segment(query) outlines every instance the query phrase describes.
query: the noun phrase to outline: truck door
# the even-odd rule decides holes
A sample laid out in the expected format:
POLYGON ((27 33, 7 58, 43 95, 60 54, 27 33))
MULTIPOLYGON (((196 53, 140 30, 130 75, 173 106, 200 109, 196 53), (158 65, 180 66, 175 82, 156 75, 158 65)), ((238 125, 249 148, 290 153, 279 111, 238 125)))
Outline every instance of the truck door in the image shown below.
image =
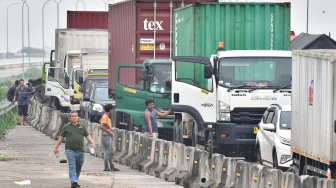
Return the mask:
POLYGON ((139 125, 140 123, 143 124, 143 118, 142 114, 146 108, 145 103, 146 98, 147 100, 147 93, 145 89, 142 84, 141 77, 141 71, 143 67, 142 65, 134 64, 129 64, 125 65, 117 65, 116 86, 115 96, 116 106, 116 112, 122 112, 130 115, 134 124, 139 125))
MULTIPOLYGON (((69 96, 69 90, 68 83, 69 77, 68 77, 64 68, 54 67, 49 67, 47 70, 46 80, 45 95, 48 96, 58 96, 56 95, 65 96, 69 96), (60 75, 60 79, 56 79, 53 77, 51 77, 48 75, 52 73, 60 75)), ((69 97, 64 97, 66 101, 69 97)))
POLYGON ((212 75, 209 79, 204 76, 213 74, 205 71, 205 70, 209 70, 209 66, 211 69, 211 64, 209 60, 205 58, 187 57, 173 57, 172 78, 172 110, 176 112, 185 112, 190 114, 196 120, 197 124, 202 126, 204 122, 216 122, 216 109, 217 109, 215 80, 212 75))

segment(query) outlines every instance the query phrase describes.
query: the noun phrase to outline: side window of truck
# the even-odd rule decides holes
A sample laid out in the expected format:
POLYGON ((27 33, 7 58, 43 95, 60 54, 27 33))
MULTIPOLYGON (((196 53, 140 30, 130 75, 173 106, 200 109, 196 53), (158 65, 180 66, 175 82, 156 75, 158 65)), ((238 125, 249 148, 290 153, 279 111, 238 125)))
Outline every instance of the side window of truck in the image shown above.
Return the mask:
POLYGON ((183 62, 177 61, 176 64, 176 81, 183 82, 194 86, 208 91, 212 91, 213 90, 212 85, 212 78, 208 79, 204 78, 204 66, 203 64, 187 62, 183 62))

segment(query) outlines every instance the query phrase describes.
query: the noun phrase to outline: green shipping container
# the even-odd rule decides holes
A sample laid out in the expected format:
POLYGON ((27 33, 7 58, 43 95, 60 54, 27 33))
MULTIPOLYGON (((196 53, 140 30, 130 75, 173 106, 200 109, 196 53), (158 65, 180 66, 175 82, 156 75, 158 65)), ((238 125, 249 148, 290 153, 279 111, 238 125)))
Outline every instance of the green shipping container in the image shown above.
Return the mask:
POLYGON ((225 50, 290 50, 290 3, 198 3, 174 10, 174 56, 199 56, 209 58, 211 54, 217 53, 218 42, 224 42, 225 46, 225 50))

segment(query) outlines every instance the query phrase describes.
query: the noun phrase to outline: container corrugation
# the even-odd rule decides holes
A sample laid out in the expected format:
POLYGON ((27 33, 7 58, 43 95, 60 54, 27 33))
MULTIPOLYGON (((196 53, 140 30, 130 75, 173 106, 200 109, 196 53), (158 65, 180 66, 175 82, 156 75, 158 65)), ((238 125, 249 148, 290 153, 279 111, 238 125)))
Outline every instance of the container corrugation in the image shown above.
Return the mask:
POLYGON ((67 28, 74 28, 81 29, 79 28, 86 29, 108 29, 108 11, 67 11, 67 28))
POLYGON ((334 123, 336 119, 336 106, 334 98, 335 97, 336 89, 335 85, 336 79, 335 73, 336 71, 336 50, 300 50, 298 51, 293 51, 292 64, 292 120, 291 143, 292 150, 299 151, 301 155, 304 155, 310 158, 316 158, 327 164, 325 161, 336 162, 336 135, 334 132, 334 123))
POLYGON ((216 53, 218 42, 225 42, 225 50, 289 50, 290 42, 290 3, 199 3, 174 10, 174 55, 179 56, 200 56, 209 58, 211 54, 216 53))
MULTIPOLYGON (((173 16, 172 18, 174 9, 191 3, 198 2, 198 0, 173 0, 172 6, 168 0, 156 1, 156 9, 154 9, 154 0, 131 0, 109 5, 109 85, 109 92, 114 93, 116 83, 116 64, 142 64, 145 59, 166 59, 172 57, 171 48, 173 16)), ((120 75, 129 78, 124 78, 121 80, 132 80, 141 78, 138 71, 137 75, 120 75)), ((213 2, 213 0, 199 0, 202 2, 213 2)))

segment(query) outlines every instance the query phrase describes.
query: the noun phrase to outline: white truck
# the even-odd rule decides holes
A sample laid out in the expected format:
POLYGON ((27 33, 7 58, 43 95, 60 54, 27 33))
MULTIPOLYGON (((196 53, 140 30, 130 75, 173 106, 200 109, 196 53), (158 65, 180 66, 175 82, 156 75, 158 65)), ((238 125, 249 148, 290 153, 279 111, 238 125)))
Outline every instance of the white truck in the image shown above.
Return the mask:
POLYGON ((56 101, 56 105, 65 112, 69 109, 74 110, 80 110, 80 103, 81 93, 79 90, 80 84, 84 83, 83 82, 83 75, 86 75, 85 71, 92 68, 96 71, 103 70, 107 70, 108 64, 108 56, 107 49, 82 49, 80 50, 67 52, 64 59, 64 68, 58 67, 49 67, 46 82, 46 88, 45 92, 47 96, 54 96, 58 99, 56 101), (50 79, 48 75, 53 69, 61 74, 58 80, 54 78, 50 79), (64 79, 61 78, 64 77, 64 79))
POLYGON ((336 88, 336 50, 300 50, 293 51, 292 66, 293 77, 292 81, 293 85, 292 94, 292 123, 291 146, 291 152, 293 160, 293 167, 297 174, 302 175, 311 175, 315 176, 336 178, 336 102, 335 98, 336 88), (328 174, 328 169, 330 170, 328 174))
POLYGON ((211 56, 210 59, 195 57, 173 57, 172 78, 172 109, 175 113, 174 140, 178 142, 188 142, 195 146, 203 144, 207 147, 204 149, 213 149, 218 152, 230 157, 244 157, 250 159, 255 159, 255 139, 258 129, 258 125, 264 112, 269 105, 275 103, 282 105, 291 103, 291 51, 263 50, 236 50, 232 51, 219 51, 211 56))

